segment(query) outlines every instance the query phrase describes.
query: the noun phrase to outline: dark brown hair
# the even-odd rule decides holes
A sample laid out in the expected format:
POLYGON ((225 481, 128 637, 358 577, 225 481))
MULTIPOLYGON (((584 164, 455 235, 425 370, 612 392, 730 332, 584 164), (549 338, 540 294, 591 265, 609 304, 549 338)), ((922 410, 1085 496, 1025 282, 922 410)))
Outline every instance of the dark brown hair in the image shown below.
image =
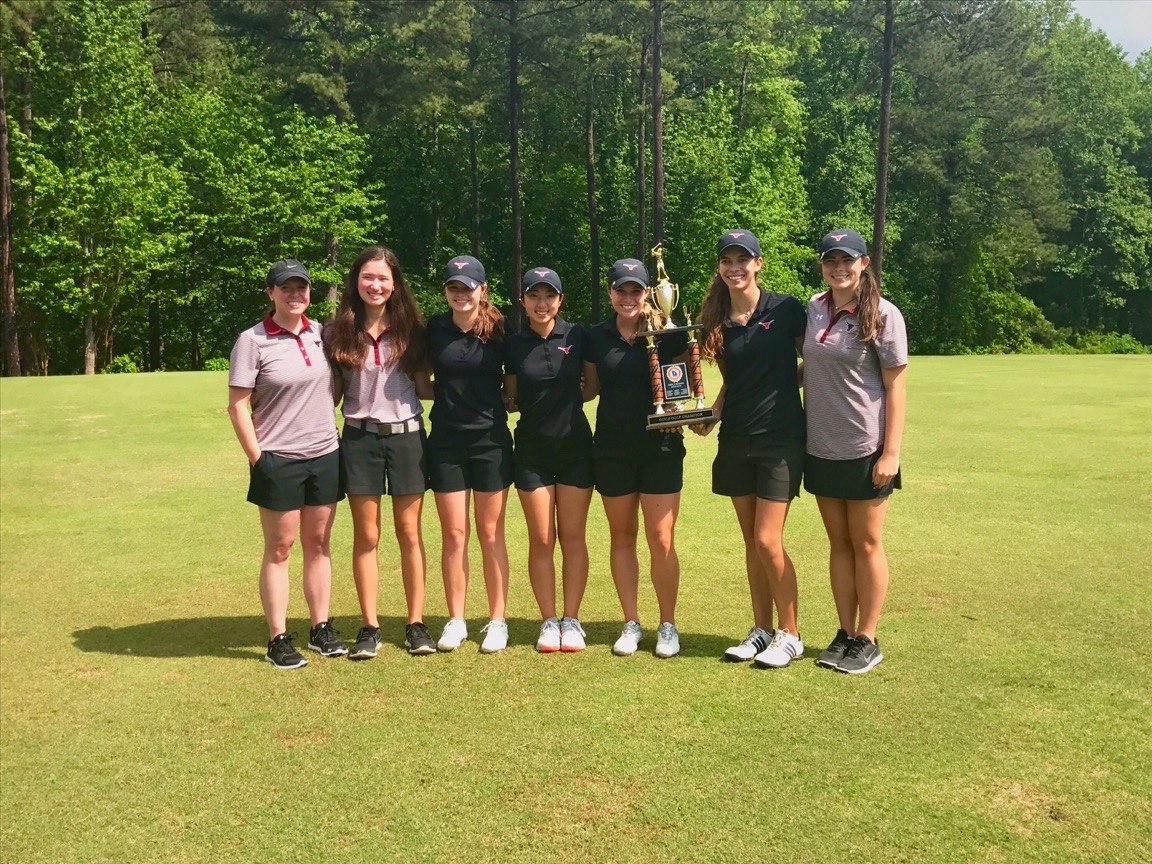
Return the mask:
POLYGON ((395 362, 404 373, 412 375, 425 367, 424 351, 425 343, 423 319, 411 290, 405 281, 399 260, 393 250, 381 245, 366 247, 356 258, 345 279, 339 307, 323 332, 330 360, 350 370, 361 367, 371 339, 364 329, 364 303, 359 294, 358 282, 361 269, 369 262, 383 260, 392 272, 393 290, 384 306, 390 338, 387 344, 387 363, 395 362))
POLYGON ((715 363, 719 361, 723 346, 722 326, 731 311, 731 302, 730 291, 717 271, 712 277, 702 305, 699 320, 701 336, 700 345, 702 356, 715 363))
POLYGON ((470 331, 483 342, 503 339, 504 317, 497 307, 487 299, 487 288, 485 284, 478 301, 478 315, 470 331))
POLYGON ((861 342, 870 343, 874 341, 881 328, 881 319, 879 307, 879 302, 881 297, 879 280, 872 270, 870 263, 861 273, 857 293, 858 297, 856 313, 858 322, 858 330, 857 337, 861 342))

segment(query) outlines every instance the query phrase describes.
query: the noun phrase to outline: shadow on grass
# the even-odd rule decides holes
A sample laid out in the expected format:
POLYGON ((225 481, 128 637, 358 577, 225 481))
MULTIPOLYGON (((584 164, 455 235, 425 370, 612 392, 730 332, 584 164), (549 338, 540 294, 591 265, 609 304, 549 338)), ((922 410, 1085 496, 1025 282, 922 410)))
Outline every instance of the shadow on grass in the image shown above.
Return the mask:
MULTIPOLYGON (((265 622, 261 616, 249 615, 158 620, 119 627, 95 626, 73 631, 74 647, 83 652, 154 658, 215 657, 249 660, 263 657, 266 649, 264 640, 265 622)), ((681 656, 721 658, 723 650, 739 640, 731 637, 687 632, 681 630, 681 656)), ((588 647, 611 646, 619 634, 622 621, 584 621, 588 647)), ((541 623, 535 619, 509 618, 510 645, 534 645, 541 623)), ((379 620, 384 642, 402 646, 406 619, 394 616, 381 616, 379 620)), ((342 639, 349 645, 354 639, 361 623, 350 618, 334 622, 342 639)), ((295 632, 297 647, 303 649, 307 641, 308 625, 306 621, 289 621, 289 632, 295 632)), ((480 641, 484 620, 469 618, 469 640, 480 641)), ((650 652, 655 644, 655 627, 646 627, 640 650, 650 652)), ((434 639, 438 637, 446 619, 442 616, 425 619, 434 639)))

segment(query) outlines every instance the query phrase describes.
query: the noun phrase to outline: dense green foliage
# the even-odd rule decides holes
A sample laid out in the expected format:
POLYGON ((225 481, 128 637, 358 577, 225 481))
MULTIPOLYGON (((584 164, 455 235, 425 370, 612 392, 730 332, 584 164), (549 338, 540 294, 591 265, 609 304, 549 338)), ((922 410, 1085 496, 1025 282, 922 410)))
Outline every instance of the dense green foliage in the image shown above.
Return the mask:
MULTIPOLYGON (((12 180, 16 317, 24 373, 97 371, 125 354, 141 369, 197 369, 226 354, 235 335, 264 309, 260 274, 275 257, 298 256, 314 270, 320 301, 362 244, 377 240, 395 247, 427 311, 437 308, 438 269, 449 255, 473 251, 487 263, 496 294, 508 299, 514 256, 509 176, 510 44, 516 36, 523 265, 554 265, 570 287, 570 317, 602 312, 587 199, 588 164, 594 179, 600 265, 651 246, 651 11, 647 0, 27 0, 3 6, 2 54, 12 180)), ((884 285, 906 314, 914 349, 923 352, 1071 350, 1109 344, 1135 351, 1152 342, 1152 51, 1132 61, 1060 0, 896 0, 896 46, 884 285)), ((698 303, 712 270, 715 235, 737 224, 756 230, 764 244, 768 285, 803 296, 817 286, 810 249, 825 230, 844 224, 872 233, 883 1, 666 0, 662 34, 667 264, 690 306, 698 303)))

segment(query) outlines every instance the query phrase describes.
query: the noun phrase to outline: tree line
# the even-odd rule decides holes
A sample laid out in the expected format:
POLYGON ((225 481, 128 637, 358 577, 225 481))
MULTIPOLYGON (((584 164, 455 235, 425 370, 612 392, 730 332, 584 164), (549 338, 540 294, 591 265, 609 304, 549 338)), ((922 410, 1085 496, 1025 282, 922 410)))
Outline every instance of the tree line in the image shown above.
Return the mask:
POLYGON ((714 266, 715 237, 734 225, 752 229, 763 241, 765 286, 805 297, 818 287, 812 248, 824 231, 846 225, 883 241, 883 290, 905 311, 914 352, 1141 350, 1152 341, 1152 51, 1131 60, 1060 0, 204 0, 25 0, 0 5, 0 166, 4 236, 3 372, 10 375, 219 367, 237 333, 265 311, 262 280, 270 260, 296 256, 315 274, 314 314, 329 312, 345 266, 364 244, 381 241, 395 249, 426 313, 442 308, 439 271, 448 256, 469 252, 486 262, 494 294, 511 310, 520 271, 537 263, 554 267, 565 279, 567 317, 593 320, 605 314, 603 270, 615 257, 644 256, 659 241, 687 306, 698 306, 714 266))

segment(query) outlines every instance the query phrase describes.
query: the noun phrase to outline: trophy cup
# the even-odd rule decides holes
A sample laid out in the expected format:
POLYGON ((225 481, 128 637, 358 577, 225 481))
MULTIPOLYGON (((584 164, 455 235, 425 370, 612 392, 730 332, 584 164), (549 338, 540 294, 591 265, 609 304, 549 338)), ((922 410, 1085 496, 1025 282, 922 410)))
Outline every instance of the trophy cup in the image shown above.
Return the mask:
POLYGON ((647 430, 661 430, 696 424, 713 422, 715 418, 711 408, 705 407, 699 345, 694 332, 700 329, 698 324, 693 324, 686 313, 686 326, 675 326, 670 315, 679 303, 679 287, 671 281, 664 265, 662 244, 658 245, 650 251, 656 261, 657 283, 649 288, 651 299, 664 315, 665 324, 661 327, 651 314, 646 322, 647 328, 636 335, 645 337, 646 341, 654 410, 648 417, 647 430), (688 362, 660 363, 657 340, 671 333, 687 333, 689 341, 688 362))

